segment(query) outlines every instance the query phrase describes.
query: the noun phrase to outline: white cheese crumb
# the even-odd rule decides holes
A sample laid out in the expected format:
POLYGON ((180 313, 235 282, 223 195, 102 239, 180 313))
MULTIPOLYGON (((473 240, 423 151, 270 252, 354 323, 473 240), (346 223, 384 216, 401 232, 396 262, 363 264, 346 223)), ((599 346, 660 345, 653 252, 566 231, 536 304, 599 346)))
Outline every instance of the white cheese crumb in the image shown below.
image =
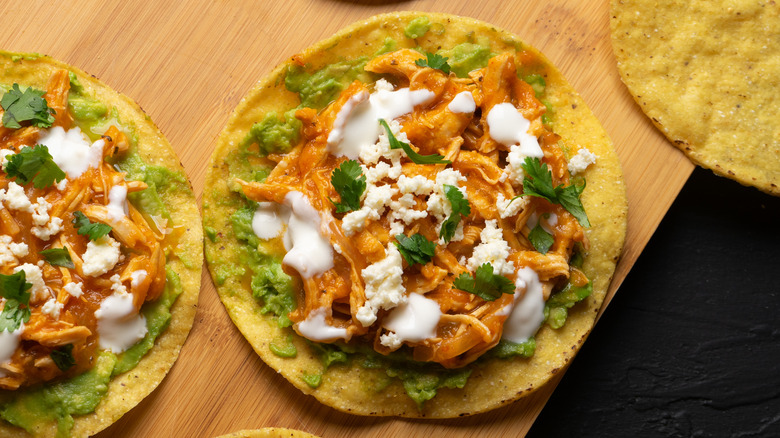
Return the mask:
MULTIPOLYGON (((376 143, 372 145, 366 145, 360 150, 359 157, 361 162, 365 164, 373 164, 378 163, 380 159, 385 159, 391 162, 395 166, 396 162, 400 169, 400 163, 401 157, 405 154, 402 149, 391 149, 388 137, 385 129, 381 129, 376 143)), ((390 120, 388 124, 394 136, 400 141, 409 143, 408 138, 405 133, 401 131, 401 126, 397 120, 390 120)))
POLYGON ((374 83, 374 87, 375 91, 393 91, 394 87, 392 83, 384 79, 379 79, 374 83))
POLYGON ((23 243, 17 243, 13 242, 12 237, 7 235, 0 235, 0 266, 3 266, 18 263, 18 258, 26 256, 29 250, 27 244, 23 243))
POLYGON ((582 148, 568 161, 568 169, 571 175, 575 175, 584 171, 592 164, 596 163, 597 156, 591 152, 586 148, 582 148))
POLYGON ((415 175, 414 177, 410 178, 404 175, 400 175, 397 182, 398 189, 401 194, 412 194, 424 196, 428 196, 434 191, 435 183, 422 175, 415 175))
POLYGON ((31 228, 32 235, 33 234, 40 239, 46 241, 50 239, 54 235, 55 235, 63 230, 62 219, 58 217, 53 217, 45 227, 35 226, 31 228))
POLYGON ((83 293, 83 283, 79 282, 71 282, 64 285, 63 289, 72 296, 76 298, 80 297, 83 293))
POLYGON ((64 306, 63 304, 58 302, 55 298, 52 297, 42 306, 41 311, 42 314, 48 315, 55 320, 59 320, 60 314, 64 306))
POLYGON ((121 295, 128 293, 127 289, 121 281, 119 274, 115 274, 110 277, 110 281, 112 282, 111 289, 113 293, 121 295))
POLYGON ((392 202, 390 206, 391 211, 390 218, 393 221, 399 220, 403 222, 407 225, 415 220, 426 217, 428 216, 428 212, 424 210, 415 210, 416 202, 415 198, 410 192, 402 196, 397 200, 392 202))
POLYGON ((366 221, 370 212, 367 210, 360 209, 362 210, 353 211, 348 213, 343 217, 341 226, 343 231, 346 236, 351 236, 364 229, 366 221))
POLYGON ((24 188, 11 180, 8 185, 6 192, 2 196, 2 198, 6 203, 9 209, 10 209, 32 213, 33 211, 32 205, 29 199, 25 193, 24 188))
POLYGON ((361 273, 365 286, 365 295, 367 300, 364 306, 358 312, 356 317, 363 326, 368 327, 376 321, 376 313, 381 309, 391 309, 408 300, 402 278, 403 270, 401 254, 393 243, 389 243, 387 249, 385 258, 364 268, 361 273))
POLYGON ((476 271, 478 267, 485 263, 489 263, 493 266, 494 274, 502 275, 506 275, 514 273, 514 267, 513 263, 506 260, 510 253, 510 249, 507 243, 503 238, 503 233, 502 229, 498 227, 496 220, 488 220, 485 227, 480 234, 481 243, 474 249, 472 257, 467 260, 467 268, 472 271, 476 271))
POLYGON ((31 295, 30 301, 34 303, 43 301, 51 296, 49 289, 45 284, 40 267, 29 263, 26 263, 13 269, 15 274, 20 271, 25 271, 25 282, 33 284, 30 291, 31 295))
POLYGON ((508 218, 516 215, 527 206, 530 201, 528 196, 522 196, 513 200, 504 198, 503 193, 499 193, 496 202, 496 206, 499 212, 501 218, 508 218))
POLYGON ((389 185, 378 186, 368 185, 366 190, 362 210, 369 210, 369 217, 375 220, 380 218, 386 207, 390 205, 392 196, 394 196, 398 191, 398 189, 389 185))
POLYGON ((402 340, 395 332, 389 332, 380 336, 380 342, 382 345, 394 350, 398 349, 402 344, 402 340))
POLYGON ((8 162, 8 158, 6 158, 10 155, 14 155, 17 153, 12 150, 8 149, 0 149, 0 169, 4 170, 8 162))
POLYGON ((137 287, 147 278, 148 274, 149 273, 145 270, 135 270, 137 271, 133 271, 130 275, 131 279, 131 287, 133 288, 137 287))
POLYGON ((87 244, 87 248, 83 256, 83 273, 89 276, 96 277, 105 274, 110 270, 118 263, 120 255, 120 243, 107 235, 95 241, 91 241, 87 244))
POLYGON ((46 201, 43 197, 38 197, 36 203, 32 205, 33 212, 32 215, 33 223, 38 226, 44 226, 49 220, 49 215, 48 213, 52 205, 46 201))

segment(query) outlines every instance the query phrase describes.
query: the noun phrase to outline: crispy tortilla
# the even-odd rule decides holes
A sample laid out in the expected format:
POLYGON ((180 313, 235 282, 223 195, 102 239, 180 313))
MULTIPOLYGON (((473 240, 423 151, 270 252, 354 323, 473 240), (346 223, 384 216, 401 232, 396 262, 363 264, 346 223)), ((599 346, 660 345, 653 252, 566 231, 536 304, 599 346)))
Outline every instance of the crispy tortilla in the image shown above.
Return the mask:
POLYGON ((684 152, 695 164, 710 169, 717 174, 757 188, 775 196, 780 195, 780 126, 777 115, 780 111, 780 101, 777 97, 780 73, 780 65, 774 55, 780 50, 777 33, 780 22, 780 8, 773 2, 734 2, 727 4, 703 0, 687 1, 611 0, 611 27, 613 47, 622 79, 643 111, 674 145, 684 152))
MULTIPOLYGON (((182 291, 170 309, 171 317, 167 328, 162 332, 149 352, 143 357, 135 368, 111 378, 107 392, 93 412, 83 415, 74 415, 74 423, 69 436, 89 436, 105 429, 137 404, 159 384, 172 366, 193 324, 199 290, 202 261, 202 229, 199 223, 200 217, 192 189, 177 156, 167 140, 151 120, 135 102, 79 69, 42 55, 0 52, 1 75, 0 82, 9 86, 13 83, 45 90, 50 76, 55 70, 66 69, 75 74, 84 90, 83 94, 99 101, 116 111, 116 118, 127 131, 131 132, 136 141, 135 150, 145 164, 163 167, 181 176, 182 185, 157 187, 158 193, 164 202, 173 222, 170 226, 181 231, 177 247, 167 255, 166 269, 175 271, 181 281, 182 291)), ((20 437, 29 436, 24 430, 0 420, 0 435, 7 437, 20 437)), ((34 436, 55 436, 57 429, 56 421, 37 425, 34 436)))
POLYGON ((284 428, 276 428, 268 427, 270 428, 265 428, 250 430, 244 430, 217 437, 218 438, 316 438, 316 436, 302 431, 284 428))
MULTIPOLYGON (((349 26, 332 37, 318 43, 279 66, 250 92, 239 105, 219 138, 207 178, 204 196, 204 226, 209 237, 206 241, 207 262, 221 299, 235 324, 264 361, 302 391, 341 411, 361 415, 387 415, 411 417, 446 418, 473 414, 493 409, 532 393, 570 362, 590 331, 603 301, 624 241, 626 221, 626 200, 620 164, 606 133, 580 97, 543 55, 513 35, 477 20, 442 14, 404 12, 376 16, 349 26), (280 114, 300 104, 298 95, 285 89, 286 70, 295 63, 313 72, 340 61, 348 62, 360 56, 372 57, 384 47, 395 44, 395 48, 417 47, 430 52, 451 48, 465 42, 486 45, 492 53, 516 52, 523 61, 524 74, 542 74, 547 84, 546 98, 554 109, 554 129, 571 155, 584 146, 598 156, 598 162, 583 173, 588 182, 582 200, 592 225, 586 232, 590 247, 586 255, 583 270, 593 282, 593 294, 570 310, 569 318, 562 329, 554 330, 545 324, 536 335, 536 353, 529 359, 518 358, 510 359, 484 358, 468 365, 472 372, 464 389, 443 389, 420 410, 406 394, 398 379, 390 382, 384 371, 361 366, 358 360, 330 367, 322 377, 321 385, 314 390, 301 379, 322 369, 319 357, 309 344, 290 329, 280 329, 273 314, 262 312, 263 304, 254 298, 248 284, 251 277, 246 266, 246 249, 237 238, 230 217, 246 202, 231 172, 231 157, 239 148, 252 126, 270 112, 280 114), (413 40, 403 35, 410 21, 421 16, 429 17, 431 30, 413 40), (283 343, 289 338, 298 351, 294 358, 282 358, 268 350, 270 345, 283 343)), ((255 157, 247 157, 250 164, 255 157)))

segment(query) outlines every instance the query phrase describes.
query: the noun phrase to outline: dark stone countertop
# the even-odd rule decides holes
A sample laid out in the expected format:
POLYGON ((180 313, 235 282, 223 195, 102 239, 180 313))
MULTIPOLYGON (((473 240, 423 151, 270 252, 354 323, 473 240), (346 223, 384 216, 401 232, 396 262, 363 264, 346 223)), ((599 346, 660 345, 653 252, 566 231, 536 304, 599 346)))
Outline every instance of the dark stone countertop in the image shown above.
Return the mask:
POLYGON ((780 437, 780 234, 780 199, 697 168, 683 189, 527 436, 531 437, 780 437))

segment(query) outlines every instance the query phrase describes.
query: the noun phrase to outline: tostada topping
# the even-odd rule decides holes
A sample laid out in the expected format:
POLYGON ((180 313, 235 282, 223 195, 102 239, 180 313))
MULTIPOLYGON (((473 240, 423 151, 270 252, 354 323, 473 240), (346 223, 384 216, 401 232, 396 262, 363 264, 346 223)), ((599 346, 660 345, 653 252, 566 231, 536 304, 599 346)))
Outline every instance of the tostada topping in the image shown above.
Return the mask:
POLYGON ((164 234, 149 225, 143 214, 127 201, 127 195, 147 189, 147 183, 129 180, 112 165, 114 159, 127 152, 131 142, 116 123, 107 128, 98 140, 92 141, 74 122, 67 105, 71 85, 68 70, 57 70, 51 77, 46 91, 14 84, 2 98, 3 125, 0 129, 0 148, 3 152, 3 168, 0 174, 0 294, 0 388, 11 390, 81 373, 93 367, 101 349, 121 354, 147 334, 146 322, 138 312, 144 302, 157 299, 163 291, 166 276, 163 246, 164 234))
POLYGON ((533 86, 517 78, 515 56, 501 53, 463 79, 451 74, 445 58, 403 49, 378 56, 367 63, 364 70, 383 76, 371 85, 355 81, 324 109, 299 108, 294 115, 302 124, 300 142, 287 153, 278 157, 278 164, 262 183, 237 180, 247 197, 259 203, 251 224, 256 237, 266 242, 281 238, 287 252, 282 261, 286 272, 299 274, 303 284, 296 308, 287 315, 298 333, 315 342, 366 342, 382 355, 407 347, 415 360, 437 362, 448 368, 461 367, 477 359, 504 339, 517 344, 530 340, 545 320, 545 301, 565 286, 577 268, 569 264, 576 244, 588 247, 583 227, 590 226, 579 198, 585 183, 570 181, 570 173, 580 172, 595 159, 581 152, 568 164, 557 137, 543 122, 546 107, 537 99, 533 86))

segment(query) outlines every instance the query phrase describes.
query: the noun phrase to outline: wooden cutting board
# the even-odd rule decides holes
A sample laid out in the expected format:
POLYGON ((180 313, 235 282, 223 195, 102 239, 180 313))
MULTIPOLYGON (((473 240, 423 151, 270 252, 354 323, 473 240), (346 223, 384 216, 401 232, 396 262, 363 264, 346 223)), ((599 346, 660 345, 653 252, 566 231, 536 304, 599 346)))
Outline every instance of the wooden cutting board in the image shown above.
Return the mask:
MULTIPOLYGON (((281 61, 348 24, 375 14, 397 10, 438 11, 474 17, 511 31, 546 54, 577 89, 611 136, 623 165, 629 201, 629 226, 626 248, 607 299, 608 303, 693 169, 693 165, 662 136, 643 115, 619 79, 610 45, 608 0, 431 0, 427 1, 323 0, 243 1, 239 0, 91 1, 26 0, 1 2, 0 14, 3 18, 0 49, 44 53, 81 68, 138 101, 173 143, 200 199, 209 158, 217 136, 234 108, 255 82, 281 61)), ((408 436, 520 436, 526 433, 553 390, 557 380, 532 396, 496 411, 467 418, 431 421, 351 416, 337 412, 300 393, 259 359, 228 317, 205 270, 198 312, 190 335, 175 366, 156 391, 99 437, 211 437, 234 431, 268 426, 296 428, 324 437, 408 436)))

